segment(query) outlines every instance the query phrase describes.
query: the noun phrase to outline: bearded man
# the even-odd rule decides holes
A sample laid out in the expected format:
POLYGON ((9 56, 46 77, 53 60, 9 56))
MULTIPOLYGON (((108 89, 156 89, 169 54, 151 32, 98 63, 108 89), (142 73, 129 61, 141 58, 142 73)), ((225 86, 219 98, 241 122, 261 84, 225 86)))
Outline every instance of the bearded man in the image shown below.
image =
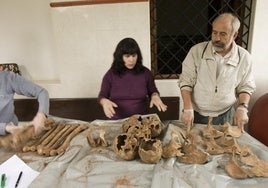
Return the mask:
POLYGON ((211 41, 202 42, 193 46, 190 50, 183 62, 182 72, 178 84, 180 88, 183 102, 183 111, 181 119, 185 125, 189 128, 195 123, 206 124, 208 123, 208 117, 213 117, 213 125, 219 125, 228 122, 232 125, 237 125, 243 130, 244 125, 248 122, 248 104, 252 95, 256 88, 254 79, 252 73, 252 63, 251 56, 247 50, 236 44, 235 39, 237 38, 240 25, 239 19, 231 13, 223 13, 214 20, 212 26, 212 30, 211 41))

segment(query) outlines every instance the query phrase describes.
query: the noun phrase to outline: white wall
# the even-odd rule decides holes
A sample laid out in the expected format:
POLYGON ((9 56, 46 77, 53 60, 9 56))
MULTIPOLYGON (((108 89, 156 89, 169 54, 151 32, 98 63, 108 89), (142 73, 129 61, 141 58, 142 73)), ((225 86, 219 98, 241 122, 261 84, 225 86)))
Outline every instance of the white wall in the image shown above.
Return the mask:
MULTIPOLYGON (((149 6, 148 2, 135 3, 107 4, 50 8, 50 0, 23 0, 0 0, 0 21, 1 25, 0 36, 0 62, 14 62, 19 64, 23 75, 30 80, 46 88, 49 92, 51 98, 96 97, 98 93, 103 75, 111 65, 113 52, 118 42, 125 37, 132 37, 136 39, 141 48, 144 60, 144 65, 150 68, 150 38, 149 15, 149 6)), ((52 0, 53 3, 58 1, 52 0)), ((15 96, 19 98, 22 96, 15 96)))
POLYGON ((102 78, 106 71, 110 68, 113 58, 113 53, 118 42, 126 37, 134 37, 140 45, 144 60, 145 66, 150 67, 150 30, 149 25, 148 2, 142 3, 129 3, 115 4, 93 5, 65 7, 51 8, 51 16, 53 25, 53 29, 58 57, 57 62, 59 68, 58 73, 60 76, 60 83, 45 85, 51 91, 51 97, 96 97, 100 88, 102 78))
POLYGON ((37 80, 53 80, 58 79, 58 74, 54 68, 57 63, 55 59, 55 48, 54 37, 52 31, 52 24, 50 16, 50 9, 48 0, 22 0, 0 0, 0 21, 1 25, 0 34, 0 63, 18 63, 22 71, 27 78, 37 80))
MULTIPOLYGON (((1 25, 0 36, 0 62, 16 62, 21 66, 23 75, 44 87, 49 91, 51 98, 97 97, 102 77, 111 65, 113 52, 117 43, 124 37, 132 37, 136 39, 140 46, 143 54, 145 66, 150 67, 150 41, 149 2, 145 2, 114 4, 105 4, 81 6, 51 8, 49 5, 50 0, 0 0, 0 21, 1 25)), ((268 78, 267 74, 268 66, 266 62, 268 54, 266 42, 268 39, 268 24, 265 24, 268 16, 267 12, 268 8, 268 1, 264 0, 256 0, 255 16, 252 21, 253 25, 252 43, 250 51, 254 59, 254 68, 257 86, 257 92, 253 95, 252 104, 260 96, 268 91, 268 78)), ((157 86, 162 96, 181 96, 177 85, 177 80, 171 80, 156 80, 157 86)))
POLYGON ((268 44, 267 46, 268 38, 268 26, 267 22, 268 18, 268 1, 266 0, 256 0, 256 5, 254 13, 255 15, 253 21, 251 49, 250 51, 252 55, 254 63, 254 73, 257 87, 257 91, 254 94, 252 98, 251 105, 252 106, 259 97, 268 92, 268 73, 267 75, 268 69, 268 44))

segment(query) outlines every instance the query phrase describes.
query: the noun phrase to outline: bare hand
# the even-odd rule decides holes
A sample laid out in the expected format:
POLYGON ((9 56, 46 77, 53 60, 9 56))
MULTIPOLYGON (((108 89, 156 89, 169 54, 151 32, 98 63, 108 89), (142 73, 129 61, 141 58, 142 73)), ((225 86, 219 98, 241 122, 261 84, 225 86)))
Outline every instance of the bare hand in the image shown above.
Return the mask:
POLYGON ((161 99, 159 95, 153 95, 151 98, 150 104, 150 108, 152 108, 154 104, 157 108, 158 110, 159 111, 163 111, 164 113, 167 109, 167 105, 164 104, 161 99))
POLYGON ((111 118, 114 116, 115 112, 114 108, 118 107, 117 104, 108 99, 104 98, 103 97, 100 102, 103 108, 104 112, 106 116, 106 117, 111 118))
POLYGON ((41 133, 42 130, 45 130, 45 125, 46 117, 44 113, 42 112, 38 112, 31 122, 29 123, 33 125, 34 125, 35 130, 35 134, 38 135, 40 133, 41 133))
POLYGON ((11 122, 12 123, 8 123, 5 128, 5 129, 7 133, 14 134, 20 131, 22 127, 21 126, 17 126, 15 125, 11 122))

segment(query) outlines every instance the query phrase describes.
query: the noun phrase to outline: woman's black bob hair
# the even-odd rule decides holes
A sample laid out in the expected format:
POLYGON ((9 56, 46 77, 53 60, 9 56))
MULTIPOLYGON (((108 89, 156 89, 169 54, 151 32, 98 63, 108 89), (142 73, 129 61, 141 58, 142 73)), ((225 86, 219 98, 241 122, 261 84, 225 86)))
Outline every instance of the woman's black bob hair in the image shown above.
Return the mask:
POLYGON ((137 54, 137 61, 135 66, 132 70, 136 73, 138 73, 143 72, 144 68, 143 64, 142 63, 142 56, 138 43, 132 38, 124 38, 118 43, 114 53, 113 56, 114 57, 113 62, 111 68, 115 74, 119 75, 119 76, 123 74, 127 69, 124 64, 123 57, 123 55, 127 54, 130 55, 137 54))

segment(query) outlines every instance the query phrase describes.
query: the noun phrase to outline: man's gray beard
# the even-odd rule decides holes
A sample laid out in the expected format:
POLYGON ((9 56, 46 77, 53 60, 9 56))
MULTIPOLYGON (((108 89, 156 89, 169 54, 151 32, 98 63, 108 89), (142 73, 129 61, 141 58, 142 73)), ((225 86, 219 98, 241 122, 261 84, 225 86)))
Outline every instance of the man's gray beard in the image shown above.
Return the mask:
POLYGON ((212 44, 216 52, 221 52, 227 49, 228 47, 229 49, 229 47, 232 43, 232 41, 228 41, 230 42, 226 44, 221 47, 215 46, 212 41, 212 44))
POLYGON ((224 45, 224 47, 220 47, 213 45, 214 48, 216 52, 220 52, 224 51, 225 47, 224 45))

